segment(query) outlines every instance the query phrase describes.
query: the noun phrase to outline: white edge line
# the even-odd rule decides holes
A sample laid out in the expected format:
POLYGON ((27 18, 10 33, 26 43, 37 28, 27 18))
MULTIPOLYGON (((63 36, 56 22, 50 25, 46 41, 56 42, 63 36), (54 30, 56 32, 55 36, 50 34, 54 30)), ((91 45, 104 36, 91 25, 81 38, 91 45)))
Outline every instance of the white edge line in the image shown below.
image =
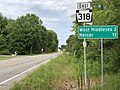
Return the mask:
POLYGON ((23 71, 23 72, 12 77, 4 81, 0 82, 0 86, 1 85, 17 77, 33 69, 34 69, 39 66, 50 61, 52 59, 48 59, 48 60, 41 63, 37 65, 32 67, 33 68, 29 68, 28 70, 23 71))

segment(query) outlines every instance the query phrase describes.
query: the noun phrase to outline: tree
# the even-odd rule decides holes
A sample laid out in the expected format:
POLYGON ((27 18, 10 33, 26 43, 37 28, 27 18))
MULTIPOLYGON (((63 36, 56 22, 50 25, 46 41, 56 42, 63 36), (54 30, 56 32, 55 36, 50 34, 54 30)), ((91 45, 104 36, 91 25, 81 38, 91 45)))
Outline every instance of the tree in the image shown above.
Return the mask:
MULTIPOLYGON (((93 18, 93 22, 94 20, 93 24, 96 25, 116 25, 120 26, 120 18, 119 20, 120 12, 120 1, 118 0, 94 0, 93 3, 93 11, 94 9, 93 18)), ((118 72, 120 68, 120 65, 117 64, 120 64, 120 56, 119 58, 120 50, 119 52, 120 46, 119 48, 120 37, 116 40, 104 40, 104 54, 105 58, 104 56, 105 61, 104 59, 105 63, 104 61, 105 65, 105 70, 109 72, 111 71, 118 72)), ((120 28, 119 29, 120 31, 120 28)), ((120 33, 119 34, 120 36, 120 33)))
POLYGON ((47 35, 47 43, 48 41, 47 46, 47 51, 50 52, 54 52, 58 50, 58 43, 57 34, 51 30, 48 30, 47 35))
POLYGON ((66 48, 66 45, 61 45, 60 49, 63 50, 67 49, 66 48))
MULTIPOLYGON (((93 25, 116 25, 120 26, 120 17, 119 19, 120 13, 120 1, 118 0, 93 0, 92 4, 93 10, 93 25)), ((119 49, 120 51, 120 47, 119 45, 120 41, 120 37, 118 39, 114 40, 104 40, 104 61, 105 71, 108 72, 118 72, 120 69, 120 55, 119 57, 120 52, 119 49)), ((75 31, 75 35, 70 36, 68 40, 67 38, 67 50, 73 53, 74 53, 77 58, 81 58, 83 54, 83 48, 82 44, 83 40, 78 40, 77 38, 78 30, 77 28, 79 24, 79 26, 83 25, 83 23, 79 23, 73 22, 74 23, 73 27, 73 31, 75 31)), ((96 61, 96 60, 100 62, 100 40, 87 40, 87 58, 88 56, 89 60, 96 61)), ((119 32, 119 36, 120 36, 120 32, 119 32)), ((120 27, 119 30, 120 31, 120 27)))
POLYGON ((48 31, 43 25, 43 23, 41 19, 39 19, 39 17, 34 14, 26 14, 25 16, 17 17, 19 18, 15 20, 9 19, 8 19, 0 14, 0 54, 11 54, 15 52, 17 52, 19 54, 38 54, 44 52, 48 52, 46 51, 52 52, 57 51, 58 46, 58 42, 57 35, 56 33, 52 31, 48 31))
POLYGON ((9 30, 6 29, 6 27, 8 23, 8 19, 6 17, 2 16, 1 12, 0 15, 0 54, 4 53, 2 54, 8 54, 9 52, 7 44, 8 46, 8 40, 9 30))

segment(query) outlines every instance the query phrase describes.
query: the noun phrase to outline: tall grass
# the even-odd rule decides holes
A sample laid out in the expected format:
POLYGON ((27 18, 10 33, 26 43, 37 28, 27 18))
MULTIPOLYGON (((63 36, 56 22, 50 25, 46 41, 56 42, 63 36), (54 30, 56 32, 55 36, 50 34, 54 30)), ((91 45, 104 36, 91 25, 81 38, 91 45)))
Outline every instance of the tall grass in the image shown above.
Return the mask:
POLYGON ((105 75, 104 79, 105 79, 104 83, 102 84, 98 84, 94 87, 91 89, 89 90, 120 90, 120 74, 115 74, 111 75, 105 75))
POLYGON ((71 62, 74 62, 74 58, 73 57, 68 55, 68 54, 65 53, 61 55, 56 58, 51 60, 50 62, 45 65, 41 66, 38 70, 35 71, 23 80, 19 82, 14 84, 14 86, 9 90, 54 90, 52 89, 62 90, 62 88, 64 88, 62 84, 68 80, 73 79, 75 78, 75 74, 74 70, 75 71, 72 64, 74 64, 71 62))
POLYGON ((81 59, 76 59, 72 54, 66 53, 64 53, 60 55, 57 58, 53 59, 48 63, 44 65, 40 66, 40 68, 39 69, 35 71, 23 80, 19 82, 14 84, 14 86, 9 90, 73 90, 71 89, 80 90, 84 90, 82 89, 91 90, 119 90, 120 84, 120 75, 106 75, 104 79, 106 79, 105 80, 104 84, 101 84, 100 81, 100 66, 99 62, 95 61, 87 61, 87 80, 88 84, 86 88, 84 88, 84 77, 83 60, 81 56, 81 59))

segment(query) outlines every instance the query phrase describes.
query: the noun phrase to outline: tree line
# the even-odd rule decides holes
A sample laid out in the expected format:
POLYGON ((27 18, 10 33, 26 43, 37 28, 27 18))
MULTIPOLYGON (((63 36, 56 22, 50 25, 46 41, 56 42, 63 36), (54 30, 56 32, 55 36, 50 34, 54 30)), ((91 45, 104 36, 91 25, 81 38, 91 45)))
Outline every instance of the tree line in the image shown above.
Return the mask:
POLYGON ((58 50, 58 42, 57 35, 54 31, 50 30, 47 30, 45 26, 44 26, 42 21, 37 15, 33 14, 27 14, 23 16, 18 17, 16 20, 10 19, 9 19, 5 17, 1 14, 0 15, 0 54, 14 54, 12 53, 17 52, 17 54, 27 55, 28 54, 36 54, 43 53, 54 52, 58 50))
MULTIPOLYGON (((120 0, 92 0, 93 16, 93 25, 116 25, 120 26, 120 0)), ((120 37, 117 39, 105 39, 104 42, 104 72, 109 73, 116 73, 120 72, 120 37)), ((82 59, 83 59, 83 40, 78 40, 78 31, 77 27, 83 25, 83 23, 76 23, 74 20, 73 23, 73 30, 75 33, 75 35, 70 35, 68 39, 66 41, 67 45, 66 46, 66 51, 68 51, 74 54, 77 58, 82 59)), ((92 62, 97 61, 100 63, 101 58, 100 58, 101 53, 100 44, 100 40, 87 40, 87 60, 92 62)), ((119 37, 120 35, 120 27, 119 29, 119 37)))

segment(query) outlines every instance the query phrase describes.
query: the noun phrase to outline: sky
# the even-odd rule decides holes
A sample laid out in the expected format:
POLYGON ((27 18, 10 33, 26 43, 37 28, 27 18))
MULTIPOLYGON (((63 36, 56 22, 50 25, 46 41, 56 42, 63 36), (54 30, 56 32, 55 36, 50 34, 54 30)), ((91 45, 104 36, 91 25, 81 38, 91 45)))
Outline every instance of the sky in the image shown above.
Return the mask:
POLYGON ((59 40, 59 46, 61 45, 65 45, 66 43, 66 41, 72 33, 73 34, 75 33, 70 31, 72 30, 71 26, 74 24, 72 24, 73 18, 72 20, 71 15, 75 14, 76 10, 77 2, 87 2, 91 0, 0 0, 0 12, 3 14, 1 15, 8 17, 6 18, 17 19, 19 15, 20 16, 25 15, 27 13, 35 14, 40 17, 40 18, 43 22, 43 24, 48 30, 52 30, 56 32, 59 40))

